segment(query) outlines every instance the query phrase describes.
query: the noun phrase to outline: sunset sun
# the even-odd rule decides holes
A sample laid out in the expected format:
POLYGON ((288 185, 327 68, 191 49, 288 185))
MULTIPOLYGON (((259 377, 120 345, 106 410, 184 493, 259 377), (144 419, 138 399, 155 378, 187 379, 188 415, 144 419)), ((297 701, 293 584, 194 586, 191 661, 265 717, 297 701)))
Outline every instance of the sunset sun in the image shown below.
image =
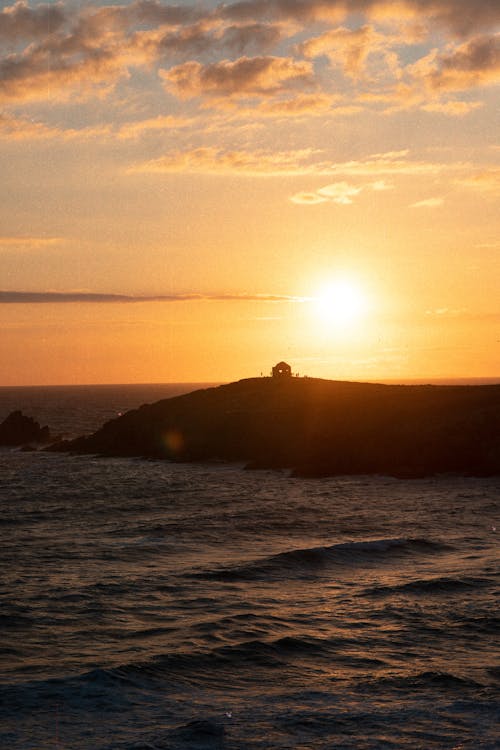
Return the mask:
POLYGON ((347 279, 337 279, 323 285, 312 299, 314 315, 317 321, 324 326, 343 328, 350 328, 361 319, 367 311, 368 305, 366 294, 359 284, 347 279))

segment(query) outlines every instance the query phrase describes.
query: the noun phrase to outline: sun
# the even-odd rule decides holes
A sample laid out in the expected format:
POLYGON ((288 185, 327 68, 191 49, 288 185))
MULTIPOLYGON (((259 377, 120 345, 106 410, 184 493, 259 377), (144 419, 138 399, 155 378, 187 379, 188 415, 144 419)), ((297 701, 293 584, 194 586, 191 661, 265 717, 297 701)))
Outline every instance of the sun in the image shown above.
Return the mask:
POLYGON ((360 285, 348 279, 337 279, 324 284, 317 292, 312 299, 313 309, 315 318, 325 326, 343 329, 352 327, 361 320, 367 311, 368 303, 366 294, 360 285))

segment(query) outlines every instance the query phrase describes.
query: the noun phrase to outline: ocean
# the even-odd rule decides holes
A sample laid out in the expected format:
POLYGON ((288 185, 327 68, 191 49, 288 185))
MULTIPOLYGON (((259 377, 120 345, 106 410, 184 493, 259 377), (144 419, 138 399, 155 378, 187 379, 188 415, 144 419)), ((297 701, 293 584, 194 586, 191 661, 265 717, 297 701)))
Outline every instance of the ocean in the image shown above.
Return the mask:
MULTIPOLYGON (((297 479, 282 471, 245 471, 243 466, 218 463, 174 464, 162 461, 29 452, 0 449, 0 747, 12 750, 362 750, 370 749, 473 750, 500 748, 500 676, 498 591, 500 478, 445 477, 413 480, 374 476, 297 479)), ((16 407, 67 437, 88 432, 125 410, 193 388, 182 385, 0 388, 0 421, 16 407)))

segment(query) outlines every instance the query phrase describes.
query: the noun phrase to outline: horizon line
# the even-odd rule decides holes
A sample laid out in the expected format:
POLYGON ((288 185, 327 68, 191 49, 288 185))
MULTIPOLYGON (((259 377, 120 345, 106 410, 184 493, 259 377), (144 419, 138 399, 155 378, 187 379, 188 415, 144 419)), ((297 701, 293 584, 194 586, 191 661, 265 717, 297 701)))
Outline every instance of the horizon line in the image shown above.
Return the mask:
MULTIPOLYGON (((306 380, 330 380, 336 382, 350 382, 389 385, 427 385, 447 385, 457 385, 478 384, 491 385, 500 384, 500 374, 496 376, 417 377, 356 379, 348 378, 331 378, 309 375, 295 376, 291 379, 306 380)), ((186 385, 215 387, 245 380, 256 379, 271 379, 272 375, 255 375, 231 380, 167 381, 150 381, 124 382, 120 383, 112 382, 91 383, 87 382, 77 383, 43 383, 21 384, 0 384, 0 389, 17 388, 52 388, 107 387, 140 386, 182 386, 186 385)))

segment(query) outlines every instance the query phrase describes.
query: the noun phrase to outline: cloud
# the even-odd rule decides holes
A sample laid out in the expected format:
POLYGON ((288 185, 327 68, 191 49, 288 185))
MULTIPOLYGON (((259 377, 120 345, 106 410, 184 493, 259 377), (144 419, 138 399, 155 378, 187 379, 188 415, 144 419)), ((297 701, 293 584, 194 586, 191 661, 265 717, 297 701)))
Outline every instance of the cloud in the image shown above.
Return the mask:
POLYGON ((437 101, 422 105, 420 109, 432 113, 437 113, 452 116, 461 117, 466 115, 475 110, 484 106, 483 102, 479 101, 470 101, 449 100, 445 101, 437 101))
POLYGON ((291 58, 261 56, 259 57, 242 57, 234 61, 225 60, 215 63, 204 65, 196 61, 191 61, 167 70, 160 70, 160 75, 168 91, 181 98, 190 98, 200 96, 208 97, 245 96, 268 96, 292 89, 312 86, 314 79, 312 65, 305 61, 296 61, 291 58))
POLYGON ((315 58, 325 54, 333 62, 340 62, 343 66, 345 74, 357 78, 362 72, 367 58, 370 53, 385 43, 384 37, 376 33, 371 26, 366 25, 356 29, 352 29, 341 27, 328 31, 319 36, 307 40, 299 46, 299 50, 306 58, 315 58))
MULTIPOLYGON (((338 113, 340 107, 336 106, 340 99, 334 95, 329 95, 321 93, 303 94, 305 93, 297 93, 291 98, 274 98, 270 100, 265 100, 259 103, 258 107, 253 107, 248 109, 248 115, 255 117, 256 110, 259 114, 275 115, 289 117, 294 117, 306 115, 321 115, 328 112, 332 114, 338 113)), ((355 108, 357 113, 360 108, 355 108)))
POLYGON ((116 134, 118 138, 123 140, 137 138, 145 132, 152 131, 169 131, 176 130, 190 126, 195 122, 195 118, 171 115, 160 115, 155 117, 131 122, 127 122, 119 126, 116 134))
POLYGON ((254 18, 262 18, 272 20, 293 20, 301 22, 322 19, 337 20, 345 15, 346 10, 344 1, 330 0, 241 0, 219 7, 219 16, 240 22, 254 18))
POLYGON ((435 50, 412 66, 411 71, 416 79, 420 79, 433 91, 461 91, 481 86, 492 85, 500 82, 500 34, 478 36, 448 52, 440 54, 435 50))
POLYGON ((63 38, 55 40, 48 38, 46 42, 26 49, 22 54, 13 53, 0 60, 0 102, 34 101, 42 99, 67 99, 77 92, 80 99, 86 96, 105 93, 121 78, 128 75, 122 54, 117 49, 95 46, 90 47, 66 44, 67 40, 63 38))
POLYGON ((217 294, 195 293, 145 296, 104 293, 78 292, 26 291, 0 291, 0 304, 32 304, 77 303, 133 303, 166 302, 219 301, 236 301, 275 302, 304 301, 305 298, 291 295, 259 294, 217 294))
POLYGON ((135 40, 143 49, 147 50, 152 59, 156 58, 164 60, 187 59, 211 54, 215 51, 220 54, 224 52, 243 55, 243 53, 251 51, 257 53, 269 50, 278 44, 281 39, 287 32, 284 24, 261 23, 255 22, 242 25, 232 25, 226 26, 210 17, 194 24, 181 27, 170 28, 166 30, 162 28, 136 34, 135 40))
MULTIPOLYGON (((237 24, 224 22, 210 9, 178 8, 144 0, 125 6, 84 7, 79 10, 70 7, 63 13, 63 4, 32 9, 20 2, 0 13, 0 39, 17 37, 25 46, 14 45, 10 54, 0 56, 0 102, 9 103, 47 99, 68 100, 76 95, 78 99, 108 95, 120 80, 127 79, 133 67, 146 68, 151 74, 155 62, 219 54, 224 50, 233 53, 266 51, 277 44, 285 33, 285 24, 262 23, 254 18, 251 23, 237 24)), ((306 62, 252 57, 245 62, 243 57, 231 67, 223 60, 200 72, 200 80, 224 90, 232 78, 237 82, 245 73, 263 85, 275 83, 310 74, 306 62)), ((182 73, 178 68, 174 68, 172 75, 182 73)))
MULTIPOLYGON (((319 117, 327 114, 331 117, 336 116, 349 116, 362 111, 361 107, 343 103, 343 98, 337 95, 319 92, 309 93, 287 91, 265 97, 258 100, 251 98, 245 100, 239 97, 220 97, 208 100, 203 106, 211 110, 213 119, 213 112, 226 113, 233 117, 225 120, 226 124, 243 121, 255 127, 264 127, 266 118, 279 120, 285 118, 319 117)), ((213 126, 208 125, 206 133, 213 126)), ((211 119, 212 123, 217 120, 211 119)))
POLYGON ((369 186, 368 187, 377 192, 385 191, 394 189, 394 185, 390 183, 388 183, 383 180, 379 180, 369 184, 369 186))
POLYGON ((56 139, 60 141, 83 141, 114 138, 121 140, 137 139, 145 133, 157 131, 164 132, 171 132, 191 126, 196 122, 196 118, 192 117, 171 115, 162 115, 142 120, 131 121, 120 124, 105 123, 101 125, 76 128, 66 128, 50 126, 45 123, 4 113, 0 115, 0 139, 5 139, 10 141, 41 140, 56 139))
POLYGON ((284 151, 266 150, 226 150, 222 148, 208 146, 192 149, 171 151, 156 159, 134 164, 127 170, 129 174, 157 174, 180 173, 221 175, 238 174, 256 177, 291 176, 313 175, 372 178, 372 181, 364 183, 363 188, 378 191, 391 189, 392 185, 384 179, 390 176, 426 176, 470 170, 471 165, 467 163, 445 163, 410 160, 408 150, 374 154, 364 159, 341 162, 326 161, 323 151, 314 149, 305 149, 284 151))
POLYGON ((30 140, 59 137, 61 132, 58 128, 49 127, 43 123, 28 119, 14 116, 7 113, 0 113, 0 138, 7 139, 11 141, 30 140))
POLYGON ((304 192, 293 195, 290 199, 293 203, 304 205, 315 205, 320 203, 331 202, 341 205, 349 205, 353 203, 353 199, 359 195, 364 190, 371 190, 376 192, 380 192, 390 190, 394 188, 393 184, 389 184, 382 180, 377 181, 360 185, 353 185, 344 181, 333 183, 318 189, 314 192, 304 192))
POLYGON ((465 177, 459 180, 459 185, 485 193, 500 193, 500 167, 493 167, 491 168, 485 169, 465 177))
POLYGON ((62 27, 66 21, 66 16, 63 3, 45 3, 30 7, 27 2, 20 0, 12 5, 4 8, 0 13, 0 40, 5 43, 14 43, 26 39, 32 40, 46 37, 49 29, 52 33, 62 27))
POLYGON ((78 141, 93 140, 99 138, 106 138, 114 135, 116 129, 110 124, 104 124, 96 126, 90 126, 79 128, 63 128, 51 126, 42 122, 6 114, 0 114, 0 139, 4 139, 10 142, 29 140, 41 140, 56 139, 60 141, 78 141))
POLYGON ((439 197, 434 198, 430 198, 422 200, 412 204, 410 207, 415 208, 436 208, 441 207, 444 203, 444 199, 439 197))
POLYGON ((135 38, 136 42, 143 50, 147 51, 147 56, 152 59, 159 58, 185 59, 194 56, 199 56, 209 52, 214 45, 215 39, 211 24, 201 21, 195 24, 166 30, 162 29, 137 33, 135 38))
POLYGON ((468 312, 465 308, 455 309, 451 309, 447 307, 439 307, 441 308, 430 309, 425 311, 425 315, 431 316, 442 317, 453 317, 462 316, 468 312))
POLYGON ((408 158, 410 150, 403 150, 374 154, 364 159, 330 164, 328 168, 324 164, 322 169, 325 173, 358 176, 413 175, 422 175, 437 174, 442 171, 452 169, 463 168, 464 164, 443 164, 432 162, 416 161, 408 158))
POLYGON ((438 25, 456 35, 465 36, 478 30, 489 29, 500 22, 500 8, 497 0, 410 0, 241 0, 237 2, 221 6, 219 13, 223 17, 241 21, 250 18, 261 18, 285 20, 293 19, 304 23, 315 20, 338 21, 350 13, 363 14, 376 20, 384 21, 397 19, 414 18, 434 25, 438 25))
POLYGON ((418 15, 424 19, 434 19, 439 24, 447 28, 455 34, 461 36, 466 36, 477 31, 490 29, 500 23, 500 7, 497 0, 475 0, 471 2, 467 0, 407 0, 407 5, 418 15))
MULTIPOLYGON (((30 4, 20 0, 0 11, 0 41, 5 42, 0 60, 0 102, 10 104, 43 100, 62 101, 109 96, 119 83, 134 78, 135 69, 154 80, 157 66, 161 64, 160 76, 166 90, 182 99, 201 97, 222 108, 225 99, 248 97, 266 99, 287 94, 315 93, 331 96, 337 85, 334 76, 322 79, 323 91, 314 68, 322 69, 317 56, 326 55, 357 83, 363 82, 367 94, 387 93, 387 79, 398 82, 405 73, 395 48, 416 42, 409 29, 434 31, 436 24, 467 41, 459 47, 426 57, 406 70, 414 75, 406 91, 394 89, 392 99, 400 108, 424 105, 428 111, 460 115, 472 110, 473 104, 429 102, 440 92, 461 90, 498 81, 498 38, 490 32, 500 20, 499 0, 395 0, 243 0, 216 5, 212 3, 172 4, 158 0, 135 0, 131 3, 102 5, 65 2, 30 4), (325 29, 324 24, 336 25, 349 16, 359 24, 360 17, 367 22, 354 29, 351 24, 325 29), (420 84, 427 88, 427 97, 411 89, 420 84), (293 46, 300 34, 301 44, 293 46)), ((275 115, 294 114, 290 96, 288 102, 277 101, 275 115)))
POLYGON ((257 22, 240 26, 235 24, 224 29, 219 41, 223 48, 227 48, 241 55, 248 50, 251 49, 260 51, 273 48, 281 39, 285 32, 284 25, 259 23, 257 22))
POLYGON ((0 236, 0 251, 5 250, 30 250, 56 246, 63 242, 63 238, 55 237, 17 236, 0 236))
POLYGON ((301 205, 315 205, 327 202, 328 200, 327 198, 317 193, 305 192, 300 192, 290 197, 290 199, 293 203, 301 205))
POLYGON ((362 188, 351 185, 346 182, 336 182, 321 188, 317 190, 318 195, 325 198, 330 201, 342 205, 347 205, 352 204, 353 200, 351 200, 361 192, 362 188))
POLYGON ((438 319, 459 320, 464 320, 488 322, 500 322, 500 312, 475 312, 466 308, 457 308, 439 307, 441 308, 430 309, 425 311, 425 316, 434 317, 438 319))
POLYGON ((0 39, 2 26, 7 31, 12 23, 12 18, 24 19, 19 25, 25 46, 16 45, 13 51, 0 57, 0 102, 9 103, 47 99, 64 101, 76 96, 78 100, 91 96, 105 96, 114 88, 117 82, 129 76, 131 67, 148 65, 156 52, 143 42, 146 32, 134 28, 133 23, 139 23, 144 11, 151 10, 154 3, 140 2, 125 6, 84 6, 79 9, 70 5, 63 11, 63 5, 41 6, 30 9, 25 3, 18 3, 0 13, 0 39))
POLYGON ((157 159, 137 164, 129 169, 129 173, 174 173, 231 174, 235 173, 253 176, 292 176, 308 173, 313 167, 307 164, 315 152, 309 149, 290 151, 227 151, 213 147, 203 147, 186 151, 175 151, 157 159))

